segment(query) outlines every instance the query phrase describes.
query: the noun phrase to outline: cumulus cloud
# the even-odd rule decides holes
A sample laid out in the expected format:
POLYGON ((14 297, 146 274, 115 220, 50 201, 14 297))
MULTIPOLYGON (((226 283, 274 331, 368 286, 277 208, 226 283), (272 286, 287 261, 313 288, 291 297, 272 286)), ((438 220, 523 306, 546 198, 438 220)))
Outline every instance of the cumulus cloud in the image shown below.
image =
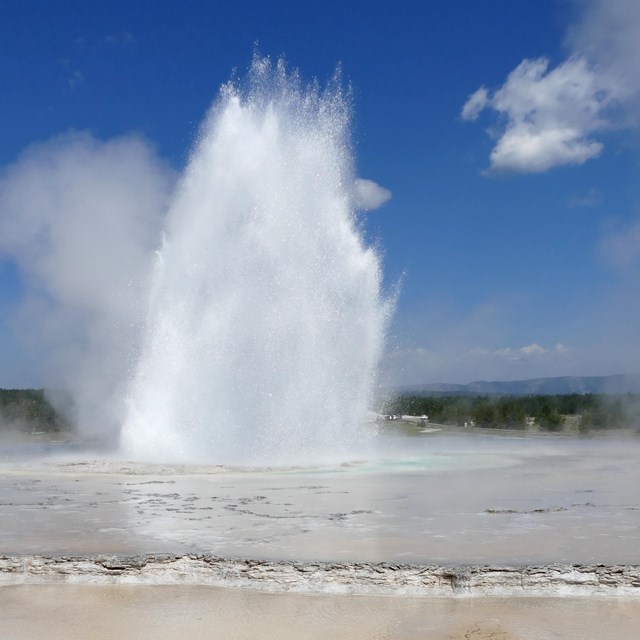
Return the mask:
POLYGON ((353 191, 353 204, 356 209, 363 211, 373 210, 378 208, 390 200, 392 194, 389 190, 381 186, 372 180, 359 178, 355 180, 353 191))
POLYGON ((75 389, 74 419, 97 432, 107 433, 119 423, 121 407, 117 401, 126 382, 144 307, 143 292, 152 255, 159 243, 160 228, 174 179, 173 173, 161 163, 147 143, 137 137, 125 137, 103 142, 83 133, 71 133, 31 147, 13 164, 0 173, 0 257, 13 260, 18 266, 29 292, 17 313, 16 323, 23 339, 46 365, 47 386, 58 389, 75 389))
POLYGON ((589 0, 580 5, 583 9, 579 21, 568 31, 567 42, 571 49, 569 57, 553 68, 546 57, 523 60, 509 75, 501 88, 491 92, 482 87, 469 97, 462 109, 462 119, 473 121, 486 109, 498 113, 504 123, 490 157, 490 169, 523 172, 542 172, 558 166, 581 164, 600 155, 604 143, 594 137, 611 128, 633 126, 640 93, 640 79, 637 72, 640 52, 640 4, 632 0, 589 0))
POLYGON ((556 344, 552 349, 545 348, 535 343, 518 348, 514 348, 508 347, 492 350, 484 348, 475 348, 470 351, 471 354, 476 355, 513 361, 520 361, 533 359, 553 355, 564 355, 568 353, 568 349, 560 343, 556 344))

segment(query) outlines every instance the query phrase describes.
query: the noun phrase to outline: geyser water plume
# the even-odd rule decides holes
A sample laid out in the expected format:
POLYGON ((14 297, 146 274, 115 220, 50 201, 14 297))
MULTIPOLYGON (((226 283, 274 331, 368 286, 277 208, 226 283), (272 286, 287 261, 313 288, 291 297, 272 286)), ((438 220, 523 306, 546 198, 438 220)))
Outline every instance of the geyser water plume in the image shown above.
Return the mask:
POLYGON ((372 429, 365 421, 372 397, 390 304, 381 297, 381 265, 375 250, 365 245, 354 218, 354 170, 350 142, 350 106, 337 77, 323 92, 315 84, 305 88, 296 74, 288 72, 284 63, 255 57, 246 83, 231 82, 224 86, 202 128, 200 138, 179 185, 167 219, 162 246, 157 256, 141 355, 130 391, 128 415, 121 434, 122 451, 134 459, 205 461, 219 463, 307 463, 342 455, 363 443, 372 429))

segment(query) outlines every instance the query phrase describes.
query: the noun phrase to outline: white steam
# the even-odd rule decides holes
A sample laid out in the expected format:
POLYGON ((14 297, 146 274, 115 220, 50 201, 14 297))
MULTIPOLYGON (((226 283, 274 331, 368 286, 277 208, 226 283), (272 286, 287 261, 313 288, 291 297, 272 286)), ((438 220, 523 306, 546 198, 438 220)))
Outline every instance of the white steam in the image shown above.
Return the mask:
MULTIPOLYGON (((132 135, 101 142, 88 133, 69 133, 27 148, 15 162, 0 173, 0 259, 14 263, 20 278, 21 298, 12 318, 20 339, 41 369, 33 375, 45 381, 53 399, 83 436, 115 443, 127 418, 127 401, 134 378, 139 385, 141 350, 149 348, 149 305, 154 273, 184 235, 202 250, 200 254, 183 254, 184 261, 206 260, 219 280, 201 280, 201 287, 224 290, 224 270, 255 268, 258 280, 247 295, 246 314, 250 314, 256 298, 265 297, 264 313, 291 312, 290 325, 311 326, 324 307, 325 294, 335 296, 347 321, 364 326, 354 301, 370 296, 377 303, 378 263, 374 252, 364 247, 352 226, 353 211, 377 208, 390 198, 390 192, 371 181, 355 179, 348 140, 350 112, 337 84, 321 98, 317 88, 301 94, 298 76, 282 74, 282 64, 272 73, 269 61, 255 60, 249 79, 254 85, 254 111, 228 123, 233 111, 227 111, 229 150, 210 148, 193 161, 180 180, 146 141, 132 135), (323 264, 313 275, 329 284, 313 301, 315 316, 306 318, 298 305, 285 304, 283 296, 293 288, 302 300, 305 294, 304 270, 292 262, 323 264), (317 120, 327 126, 303 131, 306 137, 278 128, 288 126, 283 114, 317 110, 317 120), (279 252, 288 253, 290 281, 276 280, 286 271, 274 272, 274 279, 239 252, 245 249, 255 258, 279 260, 279 252), (235 245, 228 234, 233 227, 250 235, 255 226, 255 247, 235 245), (338 289, 341 265, 353 271, 353 299, 338 289), (245 230, 242 215, 257 216, 262 211, 261 230, 249 220, 245 230), (259 97, 277 95, 285 102, 274 108, 259 97), (198 216, 203 212, 214 217, 202 223, 203 234, 198 237, 198 216), (308 207, 308 219, 296 218, 300 207, 308 207), (291 218, 277 217, 283 207, 287 207, 291 218), (340 238, 344 245, 330 246, 331 238, 340 238), (207 237, 223 241, 216 246, 207 244, 207 237), (283 287, 274 304, 272 294, 278 286, 283 287), (296 227, 303 242, 291 240, 296 227), (231 202, 233 210, 215 218, 231 202), (333 216, 330 223, 319 221, 322 215, 333 216), (261 117, 263 130, 253 131, 261 117), (217 183, 214 190, 207 184, 211 178, 217 183), (253 187, 242 181, 250 175, 253 187), (329 161, 321 154, 330 149, 329 161)), ((219 123, 220 110, 229 105, 234 88, 227 84, 203 128, 203 136, 219 123)), ((371 373, 376 367, 385 310, 381 306, 374 328, 376 348, 363 356, 371 373)), ((266 352, 260 332, 251 337, 248 325, 247 341, 274 367, 279 357, 276 348, 266 352)), ((230 323, 237 333, 241 318, 225 317, 215 300, 209 304, 208 320, 230 323)), ((283 350, 288 345, 285 321, 272 325, 273 332, 281 331, 283 350)), ((173 275, 178 289, 189 280, 187 272, 173 275)), ((344 359, 357 339, 345 338, 344 359)), ((357 377, 365 364, 344 369, 357 377)), ((361 384, 362 400, 368 394, 370 379, 361 384)), ((313 390, 319 407, 328 399, 313 390)), ((337 329, 321 337, 335 342, 337 329)), ((234 300, 237 291, 229 290, 225 304, 234 300)), ((245 393, 252 393, 249 375, 245 393)), ((214 333, 222 350, 221 334, 214 333)))
MULTIPOLYGON (((168 214, 165 240, 156 264, 143 347, 130 396, 130 410, 122 432, 123 452, 136 459, 266 463, 315 461, 350 454, 371 437, 371 430, 365 422, 372 400, 389 307, 381 296, 381 268, 377 252, 364 244, 354 219, 352 159, 349 138, 350 108, 338 84, 320 92, 316 86, 306 87, 279 62, 274 67, 266 60, 255 59, 246 86, 227 84, 208 118, 168 214)), ((371 181, 364 181, 367 207, 378 205, 387 194, 371 181)))
POLYGON ((147 143, 133 136, 102 142, 85 133, 71 133, 29 148, 0 178, 0 251, 14 260, 19 269, 25 291, 17 322, 21 336, 40 361, 48 387, 72 394, 71 417, 85 434, 106 437, 116 433, 123 414, 123 390, 138 346, 140 323, 144 315, 146 282, 153 252, 158 245, 163 216, 174 181, 173 173, 161 163, 147 143))

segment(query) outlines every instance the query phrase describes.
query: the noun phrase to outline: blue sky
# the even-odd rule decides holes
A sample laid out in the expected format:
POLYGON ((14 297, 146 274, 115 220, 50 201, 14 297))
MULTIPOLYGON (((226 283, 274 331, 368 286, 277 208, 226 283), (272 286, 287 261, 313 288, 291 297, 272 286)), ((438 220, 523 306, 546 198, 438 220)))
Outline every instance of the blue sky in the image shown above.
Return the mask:
MULTIPOLYGON (((463 382, 478 379, 514 379, 550 375, 592 375, 639 370, 640 342, 640 198, 638 132, 640 121, 640 7, 635 0, 552 0, 367 3, 233 2, 35 2, 4 2, 0 8, 0 80, 3 90, 0 160, 4 179, 24 149, 69 131, 86 131, 103 141, 135 132, 152 143, 170 171, 183 168, 205 112, 233 70, 246 71, 256 42, 262 55, 283 56, 307 78, 329 79, 339 62, 355 93, 354 142, 359 174, 389 189, 394 196, 383 207, 368 214, 364 232, 383 249, 386 286, 403 282, 383 367, 392 383, 463 382)), ((19 266, 0 238, 0 387, 42 384, 42 373, 25 336, 25 289, 19 266)))

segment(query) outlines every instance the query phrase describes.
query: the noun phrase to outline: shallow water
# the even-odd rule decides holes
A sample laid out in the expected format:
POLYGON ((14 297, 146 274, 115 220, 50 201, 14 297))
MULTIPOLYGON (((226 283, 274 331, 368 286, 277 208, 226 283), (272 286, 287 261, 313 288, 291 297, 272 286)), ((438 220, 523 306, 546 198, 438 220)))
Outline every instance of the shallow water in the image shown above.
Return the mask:
POLYGON ((640 442, 636 439, 531 438, 437 432, 408 437, 387 436, 377 453, 351 463, 316 468, 250 469, 179 465, 142 465, 71 451, 55 456, 0 454, 0 549, 7 554, 177 553, 204 552, 218 555, 272 559, 385 561, 454 564, 511 563, 639 563, 640 540, 640 464, 640 442))
POLYGON ((197 586, 109 586, 40 585, 0 587, 0 637, 4 640, 31 640, 42 637, 48 640, 167 639, 185 638, 200 640, 215 638, 236 639, 312 640, 330 638, 337 640, 555 640, 636 640, 640 626, 640 600, 625 598, 470 598, 466 599, 280 594, 197 586))

